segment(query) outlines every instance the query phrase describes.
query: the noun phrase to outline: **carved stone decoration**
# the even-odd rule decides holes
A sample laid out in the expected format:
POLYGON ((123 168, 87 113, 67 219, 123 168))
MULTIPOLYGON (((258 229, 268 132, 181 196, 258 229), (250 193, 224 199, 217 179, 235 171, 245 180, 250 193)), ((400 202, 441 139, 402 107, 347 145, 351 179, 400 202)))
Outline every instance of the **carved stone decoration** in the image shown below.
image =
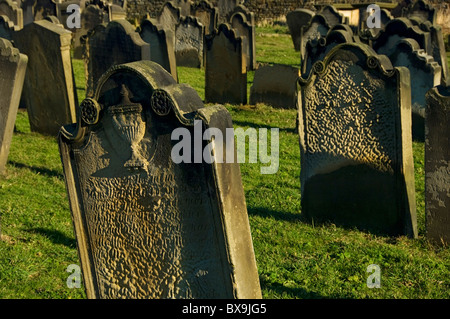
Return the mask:
POLYGON ((426 119, 425 158, 425 196, 426 236, 432 242, 439 245, 448 245, 450 241, 450 151, 449 147, 450 143, 450 87, 438 86, 429 91, 426 95, 427 106, 426 107, 426 119))
POLYGON ((26 68, 28 57, 20 53, 18 49, 14 48, 11 42, 5 39, 0 38, 0 125, 0 175, 4 175, 11 142, 13 134, 14 126, 25 76, 26 68))
POLYGON ((309 24, 301 27, 300 38, 300 45, 299 47, 301 59, 303 61, 305 57, 306 45, 308 41, 317 40, 321 38, 326 36, 330 29, 330 27, 327 22, 325 17, 320 14, 316 14, 311 20, 309 24))
MULTIPOLYGON (((130 298, 135 299, 184 298, 250 298, 261 298, 261 294, 240 172, 235 151, 233 163, 217 161, 212 162, 196 161, 195 140, 191 141, 194 147, 186 153, 190 160, 175 162, 171 154, 177 141, 172 141, 172 134, 177 129, 190 134, 194 139, 199 130, 213 128, 223 132, 233 127, 230 114, 224 107, 217 105, 205 108, 196 91, 188 85, 178 83, 158 64, 151 61, 139 61, 112 67, 100 79, 93 97, 82 103, 84 116, 75 124, 62 127, 59 138, 59 144, 87 297, 92 298, 130 298)), ((223 148, 223 159, 235 148, 228 138, 222 142, 211 137, 200 141, 200 147, 212 146, 212 154, 217 154, 219 146, 223 148)))
POLYGON ((330 51, 323 61, 318 61, 308 76, 299 78, 299 117, 298 128, 301 152, 301 172, 302 212, 309 219, 315 222, 330 221, 339 225, 357 228, 383 234, 417 236, 414 175, 412 149, 409 74, 407 69, 403 67, 393 68, 387 56, 379 56, 367 45, 355 43, 338 45, 330 51))

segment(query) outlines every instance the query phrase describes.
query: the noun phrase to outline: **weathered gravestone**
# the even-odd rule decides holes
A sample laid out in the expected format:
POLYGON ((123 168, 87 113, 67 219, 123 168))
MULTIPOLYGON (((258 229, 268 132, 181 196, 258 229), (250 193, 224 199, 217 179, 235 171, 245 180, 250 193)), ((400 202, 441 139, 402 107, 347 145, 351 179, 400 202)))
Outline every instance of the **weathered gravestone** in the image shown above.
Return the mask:
POLYGON ((173 47, 174 39, 174 35, 172 31, 163 29, 153 19, 146 19, 141 23, 139 33, 143 40, 150 45, 150 54, 151 60, 161 65, 167 71, 172 74, 174 79, 178 81, 175 52, 173 47))
POLYGON ((169 1, 163 5, 158 15, 158 22, 162 27, 162 28, 166 30, 170 30, 175 33, 176 27, 180 21, 181 15, 181 9, 174 4, 173 2, 169 1))
POLYGON ((209 2, 205 0, 202 0, 198 2, 191 5, 190 15, 197 17, 205 28, 205 34, 210 34, 216 30, 218 23, 218 9, 209 2))
POLYGON ((219 163, 219 150, 225 159, 234 148, 234 137, 221 142, 217 134, 233 127, 230 115, 224 107, 218 105, 205 108, 196 91, 187 85, 177 83, 160 65, 150 61, 140 61, 113 67, 100 79, 94 97, 81 103, 81 117, 77 125, 62 127, 59 144, 87 295, 90 298, 261 298, 261 294, 237 156, 234 151, 234 163, 219 163), (194 137, 186 143, 194 147, 183 149, 184 162, 174 158, 176 143, 173 139, 174 132, 186 138, 194 137), (212 161, 201 160, 201 152, 208 144, 218 160, 212 161), (203 135, 202 129, 208 129, 213 136, 203 135), (200 153, 200 161, 195 160, 200 153))
POLYGON ((250 91, 250 104, 254 105, 258 103, 264 103, 278 108, 289 109, 296 109, 297 105, 297 81, 300 75, 300 69, 286 65, 267 65, 259 67, 255 72, 253 84, 250 91))
POLYGON ((425 201, 427 238, 436 243, 446 245, 450 244, 450 135, 450 87, 439 86, 432 89, 427 93, 426 124, 425 155, 425 201))
POLYGON ((172 2, 176 5, 176 6, 180 8, 180 12, 182 16, 187 16, 191 15, 191 9, 193 5, 193 2, 189 0, 176 0, 172 2))
POLYGON ((437 62, 421 48, 416 41, 412 39, 407 38, 397 42, 391 54, 388 56, 394 66, 403 66, 408 68, 410 72, 411 86, 412 131, 413 138, 424 142, 425 126, 425 113, 426 105, 425 96, 428 91, 441 83, 441 68, 437 62))
POLYGON ((12 21, 10 21, 8 17, 4 15, 0 15, 0 38, 2 38, 12 41, 14 32, 18 31, 19 30, 14 24, 12 21))
POLYGON ((205 28, 196 17, 188 16, 181 18, 175 29, 175 51, 177 66, 181 66, 197 68, 202 68, 204 65, 204 46, 205 28))
POLYGON ((17 28, 19 29, 23 28, 23 12, 22 10, 17 3, 12 1, 13 0, 0 0, 0 15, 4 15, 8 17, 10 21, 12 21, 17 28))
POLYGON ((339 24, 348 24, 348 17, 347 19, 340 13, 338 11, 334 6, 330 5, 326 5, 317 13, 324 16, 329 26, 332 27, 339 24))
POLYGON ((378 56, 370 47, 363 44, 352 43, 337 45, 323 60, 316 63, 308 78, 299 78, 299 122, 298 130, 300 138, 301 158, 301 181, 302 213, 313 222, 331 221, 335 224, 357 228, 383 234, 417 236, 413 160, 412 151, 409 73, 405 67, 393 68, 387 56, 378 56))
POLYGON ((57 16, 57 5, 55 0, 22 0, 21 7, 23 11, 23 21, 24 25, 30 24, 34 22, 34 21, 38 21, 42 20, 47 16, 57 16))
POLYGON ((314 16, 316 14, 312 10, 306 9, 298 9, 291 11, 286 15, 286 19, 293 43, 296 51, 300 51, 301 39, 301 28, 309 24, 314 16))
POLYGON ((232 19, 235 14, 240 14, 244 15, 247 21, 250 25, 254 26, 256 25, 255 14, 255 13, 249 10, 245 5, 240 4, 236 6, 227 14, 227 23, 231 23, 232 19))
POLYGON ((306 45, 308 41, 317 40, 321 38, 321 37, 325 37, 330 29, 330 27, 326 21, 325 17, 319 14, 317 14, 311 19, 310 23, 300 28, 301 32, 300 33, 300 52, 301 60, 305 59, 306 45))
POLYGON ((96 4, 87 4, 87 6, 81 11, 80 16, 80 28, 75 30, 73 34, 73 40, 72 44, 73 52, 73 57, 77 59, 83 59, 83 52, 82 37, 84 37, 92 30, 97 26, 103 24, 107 24, 109 21, 109 16, 107 11, 103 8, 96 4))
POLYGON ((328 53, 336 46, 343 43, 350 43, 355 42, 354 38, 353 33, 349 27, 348 28, 338 29, 333 29, 329 31, 326 37, 322 37, 318 39, 313 39, 307 42, 305 49, 305 54, 303 59, 301 62, 301 66, 302 74, 306 75, 310 73, 313 66, 317 61, 323 60, 328 53))
POLYGON ((244 53, 246 57, 247 70, 256 70, 256 43, 255 26, 250 23, 242 12, 238 12, 233 14, 230 21, 230 24, 237 34, 237 35, 241 37, 243 41, 243 47, 244 53))
POLYGON ((84 56, 86 71, 86 96, 92 96, 95 90, 95 85, 103 73, 105 73, 112 65, 120 64, 142 60, 150 60, 150 45, 144 42, 133 26, 127 21, 122 19, 109 22, 107 25, 99 25, 88 33, 84 41, 84 56))
POLYGON ((229 22, 228 16, 230 12, 232 12, 235 8, 235 7, 239 5, 239 0, 217 0, 217 7, 219 11, 219 13, 218 24, 227 23, 229 22))
POLYGON ((10 41, 0 38, 0 124, 0 175, 4 175, 15 123, 17 112, 19 105, 26 69, 28 57, 20 53, 18 49, 14 48, 10 41))
POLYGON ((247 74, 246 59, 243 51, 242 38, 238 36, 229 24, 221 24, 215 33, 206 37, 206 55, 205 78, 205 98, 207 102, 220 103, 247 104, 247 74))
POLYGON ((58 25, 46 20, 40 20, 27 25, 21 30, 13 34, 14 43, 20 52, 28 56, 27 72, 22 95, 22 104, 27 108, 31 130, 35 132, 56 136, 61 126, 67 124, 74 123, 76 116, 77 97, 70 54, 71 32, 58 25))
POLYGON ((427 1, 419 0, 410 4, 410 6, 403 8, 403 16, 404 16, 410 19, 413 18, 418 18, 424 21, 429 21, 433 24, 436 24, 437 13, 435 8, 433 8, 427 1))

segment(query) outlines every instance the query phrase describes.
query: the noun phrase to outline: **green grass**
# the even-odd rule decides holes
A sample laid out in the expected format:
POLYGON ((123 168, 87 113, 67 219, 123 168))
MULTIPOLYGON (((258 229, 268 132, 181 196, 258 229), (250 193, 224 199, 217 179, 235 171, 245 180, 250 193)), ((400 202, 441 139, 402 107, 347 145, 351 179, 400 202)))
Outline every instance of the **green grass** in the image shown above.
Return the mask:
MULTIPOLYGON (((313 225, 302 220, 300 200, 300 154, 298 136, 294 131, 296 111, 275 109, 262 104, 255 106, 226 105, 236 127, 280 128, 280 166, 276 175, 260 175, 260 164, 240 164, 259 275, 264 298, 450 298, 450 248, 430 246, 425 237, 424 178, 424 144, 413 142, 419 238, 414 240, 404 237, 385 237, 329 224, 313 225), (381 268, 381 289, 368 289, 365 283, 369 274, 365 271, 370 264, 378 264, 381 268)), ((0 179, 0 207, 1 225, 0 256, 0 298, 86 298, 83 289, 70 289, 66 287, 67 267, 71 264, 79 264, 61 164, 55 139, 30 132, 27 112, 19 111, 16 123, 17 130, 13 137, 6 176, 0 179)), ((298 65, 299 58, 285 29, 257 28, 257 62, 262 63, 278 63, 298 65)), ((204 99, 204 70, 178 68, 180 82, 191 84, 204 99)), ((83 61, 74 60, 74 66, 79 102, 85 97, 83 61)), ((251 72, 247 78, 250 87, 253 77, 251 72)))

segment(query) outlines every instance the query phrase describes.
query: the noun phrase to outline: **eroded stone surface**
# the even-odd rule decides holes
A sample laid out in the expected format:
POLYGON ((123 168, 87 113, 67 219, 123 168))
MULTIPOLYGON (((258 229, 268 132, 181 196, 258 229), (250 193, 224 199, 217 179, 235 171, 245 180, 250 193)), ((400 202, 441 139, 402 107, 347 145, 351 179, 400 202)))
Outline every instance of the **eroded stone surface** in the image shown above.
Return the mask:
MULTIPOLYGON (((227 127, 232 127, 231 117, 224 107, 218 106, 203 108, 203 104, 194 89, 186 85, 178 85, 170 74, 155 62, 141 61, 114 67, 101 78, 93 99, 86 99, 81 105, 82 122, 63 128, 60 138, 60 148, 87 294, 88 298, 260 298, 261 294, 238 164, 175 163, 170 154, 175 142, 170 138, 176 128, 187 130, 193 137, 196 129, 194 119, 205 129, 212 127, 225 131, 227 127)), ((204 140, 202 146, 209 144, 212 140, 204 140)), ((195 156, 193 148, 190 153, 191 160, 195 156)))
POLYGON ((417 236, 415 202, 414 176, 412 159, 410 92, 407 84, 408 76, 406 69, 397 68, 393 69, 388 60, 375 54, 369 47, 362 44, 340 44, 330 51, 324 60, 315 64, 309 78, 299 80, 299 128, 301 151, 302 212, 315 221, 329 220, 338 224, 384 233, 417 236))

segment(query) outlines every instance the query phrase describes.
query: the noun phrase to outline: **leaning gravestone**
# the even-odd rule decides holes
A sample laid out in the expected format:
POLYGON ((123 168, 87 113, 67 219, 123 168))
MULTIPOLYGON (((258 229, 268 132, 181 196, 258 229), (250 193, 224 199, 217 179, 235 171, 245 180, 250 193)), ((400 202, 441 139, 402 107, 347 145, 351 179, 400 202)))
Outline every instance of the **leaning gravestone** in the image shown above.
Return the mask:
POLYGON ((312 10, 306 9, 297 9, 289 12, 286 16, 288 26, 294 46, 296 51, 300 51, 301 39, 301 27, 308 25, 311 21, 315 14, 312 10))
POLYGON ((267 65, 259 67, 255 72, 253 84, 250 91, 250 104, 254 105, 258 103, 263 103, 277 108, 290 109, 296 109, 297 105, 297 81, 300 75, 300 70, 296 67, 285 65, 267 65))
POLYGON ((181 17, 181 9, 174 4, 173 2, 169 1, 165 3, 164 4, 159 13, 157 18, 158 22, 162 27, 162 28, 166 30, 170 30, 175 33, 176 26, 179 22, 181 17))
POLYGON ((326 36, 330 29, 329 25, 326 21, 325 17, 319 14, 317 14, 311 19, 310 23, 300 28, 300 54, 302 62, 305 57, 306 45, 308 41, 317 40, 321 38, 326 36))
POLYGON ((419 46, 415 40, 408 38, 399 41, 394 47, 392 54, 388 56, 394 66, 403 66, 408 68, 410 72, 411 99, 412 117, 412 135, 414 139, 424 141, 425 127, 425 112, 426 106, 425 95, 433 87, 440 85, 441 81, 441 68, 437 62, 423 50, 419 46))
POLYGON ((202 24, 205 28, 205 34, 210 34, 216 30, 218 22, 218 9, 209 2, 205 0, 201 0, 191 6, 190 15, 197 17, 202 24))
POLYGON ((218 103, 247 104, 247 71, 245 55, 243 51, 242 38, 238 36, 229 24, 221 24, 215 33, 206 37, 206 51, 205 82, 205 99, 207 102, 218 103))
POLYGON ((87 298, 180 298, 250 298, 261 298, 261 293, 238 161, 220 164, 220 160, 195 160, 208 144, 217 157, 220 150, 224 159, 234 150, 234 137, 221 142, 216 133, 202 141, 203 128, 224 132, 233 127, 230 115, 224 107, 218 105, 205 108, 196 91, 187 85, 179 84, 159 65, 150 61, 141 61, 112 67, 100 80, 93 98, 84 100, 81 105, 81 118, 78 124, 62 128, 59 142, 62 161, 86 290, 87 298), (176 131, 184 133, 184 138, 194 137, 183 151, 184 162, 173 156, 175 144, 171 137, 176 131), (196 137, 200 129, 200 142, 196 137))
POLYGON ((204 46, 205 28, 196 17, 188 16, 181 18, 175 29, 175 51, 177 66, 191 67, 196 68, 202 68, 204 65, 204 46))
POLYGON ((387 56, 378 56, 368 45, 354 43, 337 45, 323 60, 316 63, 308 78, 299 78, 299 121, 298 128, 301 150, 301 181, 302 213, 314 222, 331 221, 335 224, 367 230, 383 234, 417 236, 413 159, 412 152, 409 72, 405 67, 393 68, 387 56))
POLYGON ((0 175, 4 174, 7 161, 17 113, 19 105, 26 69, 28 59, 25 55, 20 53, 18 49, 14 48, 10 41, 0 38, 0 125, 0 175))
POLYGON ((150 19, 146 19, 141 23, 139 33, 141 37, 144 41, 150 45, 150 54, 151 60, 161 65, 167 71, 172 74, 175 80, 178 80, 176 64, 176 59, 174 50, 173 46, 174 40, 174 36, 173 32, 169 30, 165 30, 158 25, 154 20, 150 19))
POLYGON ((27 72, 22 95, 22 101, 27 110, 32 131, 56 136, 62 125, 73 123, 76 119, 77 95, 70 54, 71 32, 58 25, 46 20, 40 20, 27 25, 21 30, 13 34, 14 43, 20 52, 28 56, 27 72))
POLYGON ((439 86, 432 89, 427 93, 426 126, 425 153, 425 201, 427 238, 436 243, 446 245, 450 244, 450 147, 450 87, 439 86))
POLYGON ((12 1, 13 0, 0 0, 0 15, 4 15, 8 17, 10 21, 12 21, 14 24, 18 29, 22 29, 23 27, 23 12, 22 10, 17 3, 12 1))
POLYGON ((110 21, 107 25, 99 25, 89 32, 84 41, 84 56, 87 77, 86 82, 86 96, 92 96, 95 90, 95 85, 103 73, 104 73, 113 65, 142 60, 150 60, 150 47, 148 43, 144 42, 140 36, 129 22, 125 20, 110 21))
POLYGON ((231 26, 236 32, 238 36, 242 37, 243 41, 243 49, 246 56, 247 70, 256 70, 256 43, 255 26, 250 23, 249 22, 244 14, 237 12, 232 17, 230 21, 231 26))

